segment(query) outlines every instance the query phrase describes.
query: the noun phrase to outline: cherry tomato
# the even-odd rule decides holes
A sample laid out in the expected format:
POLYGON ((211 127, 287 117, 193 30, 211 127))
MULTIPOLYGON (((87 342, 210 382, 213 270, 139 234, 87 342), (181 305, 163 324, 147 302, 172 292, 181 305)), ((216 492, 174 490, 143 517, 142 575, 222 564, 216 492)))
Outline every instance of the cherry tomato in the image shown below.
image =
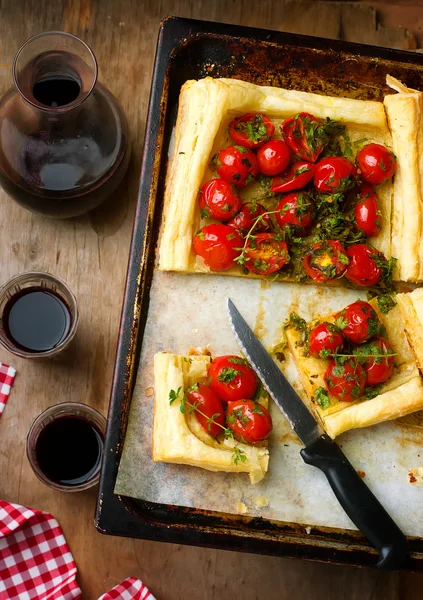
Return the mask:
POLYGON ((360 357, 367 375, 367 383, 370 385, 375 385, 386 382, 392 375, 395 358, 393 350, 389 341, 381 336, 376 338, 365 344, 354 349, 355 354, 360 357))
POLYGON ((211 224, 202 228, 193 238, 193 249, 195 253, 203 258, 205 263, 211 270, 220 271, 227 270, 235 265, 235 260, 240 254, 244 242, 240 233, 232 227, 222 224, 211 224))
POLYGON ((288 166, 291 156, 291 152, 286 143, 282 140, 271 140, 258 149, 257 153, 257 157, 259 172, 268 176, 273 176, 283 172, 288 166))
POLYGON ((356 344, 362 344, 378 334, 381 326, 376 313, 372 306, 367 302, 359 300, 349 305, 335 315, 335 324, 341 329, 344 336, 352 342, 356 344))
POLYGON ((303 161, 299 161, 292 164, 289 169, 279 176, 274 178, 271 187, 271 191, 275 193, 291 191, 301 189, 310 182, 313 177, 315 166, 309 162, 303 161))
POLYGON ((372 143, 363 147, 357 155, 357 165, 361 172, 361 176, 366 182, 377 185, 386 181, 392 177, 396 169, 396 157, 384 146, 376 143, 372 143))
POLYGON ((225 421, 225 415, 222 403, 219 397, 207 385, 199 384, 189 391, 187 395, 187 400, 191 406, 195 406, 199 409, 194 411, 197 419, 205 431, 214 437, 221 433, 222 433, 225 421), (214 424, 207 420, 212 417, 215 422, 214 424))
POLYGON ((313 179, 315 186, 319 192, 324 192, 335 193, 347 191, 354 186, 356 180, 357 170, 353 163, 343 157, 330 157, 320 160, 316 165, 313 179))
POLYGON ((295 227, 296 235, 300 237, 304 236, 308 234, 313 222, 313 217, 314 203, 310 196, 302 192, 294 192, 282 198, 274 210, 278 211, 275 216, 280 227, 290 225, 295 227))
POLYGON ((257 148, 261 146, 271 138, 275 129, 274 125, 266 115, 259 113, 247 113, 234 119, 229 125, 229 133, 235 143, 250 149, 257 148))
POLYGON ((378 197, 373 187, 367 184, 362 184, 358 189, 358 201, 354 208, 355 219, 357 227, 364 232, 367 237, 375 237, 380 233, 382 225, 381 217, 382 218, 380 205, 378 197))
POLYGON ((245 266, 251 272, 262 275, 267 275, 275 272, 281 269, 289 261, 288 247, 285 241, 279 240, 276 234, 269 233, 258 233, 255 237, 248 240, 246 246, 246 259, 245 266))
POLYGON ((364 286, 369 287, 378 284, 383 275, 382 262, 386 260, 383 254, 377 250, 365 244, 355 244, 348 248, 347 253, 350 262, 345 273, 345 277, 357 286, 364 286))
POLYGON ((251 400, 228 401, 228 411, 226 419, 227 426, 232 430, 238 440, 247 442, 252 444, 266 439, 272 430, 272 420, 268 411, 261 405, 251 400))
POLYGON ((308 253, 302 260, 302 264, 308 276, 317 281, 326 281, 330 279, 341 277, 344 273, 347 267, 349 261, 345 250, 338 240, 324 240, 313 245, 308 253))
POLYGON ((201 216, 204 218, 211 218, 220 221, 228 221, 241 210, 242 201, 238 194, 230 183, 218 177, 207 182, 201 187, 199 198, 199 203, 201 210, 201 216))
MULTIPOLYGON (((248 232, 252 227, 256 221, 257 217, 267 212, 265 208, 260 204, 247 203, 242 205, 240 212, 229 221, 227 224, 243 232, 248 232)), ((269 215, 265 214, 263 218, 259 220, 257 224, 254 228, 254 233, 268 230, 270 225, 269 215)))
POLYGON ((349 358, 344 365, 339 365, 332 359, 329 364, 324 375, 324 379, 328 390, 340 401, 351 402, 358 399, 363 395, 366 382, 366 373, 362 366, 353 358, 349 358))
POLYGON ((255 373, 246 360, 238 356, 232 355, 226 355, 214 358, 209 367, 208 374, 210 381, 210 388, 225 402, 244 399, 252 399, 257 389, 258 382, 255 373))
POLYGON ((303 112, 285 120, 281 126, 282 133, 286 142, 294 154, 300 159, 314 163, 330 139, 328 123, 308 113, 303 112))
POLYGON ((316 358, 327 358, 329 354, 334 354, 342 348, 345 340, 342 331, 335 325, 331 323, 321 323, 311 330, 309 338, 309 353, 316 358))
POLYGON ((216 165, 217 171, 220 177, 238 187, 244 187, 257 176, 258 170, 258 165, 256 155, 250 150, 242 146, 235 145, 227 147, 218 151, 217 154, 216 165))

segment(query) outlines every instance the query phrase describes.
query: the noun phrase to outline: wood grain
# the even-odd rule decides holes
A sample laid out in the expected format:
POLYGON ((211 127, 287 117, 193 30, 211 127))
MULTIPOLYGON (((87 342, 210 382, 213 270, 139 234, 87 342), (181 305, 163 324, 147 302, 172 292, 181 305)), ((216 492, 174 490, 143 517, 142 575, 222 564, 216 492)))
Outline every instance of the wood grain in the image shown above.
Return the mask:
MULTIPOLYGON (((69 221, 54 221, 25 212, 0 191, 0 282, 17 273, 32 269, 47 270, 66 280, 77 295, 81 314, 80 326, 73 348, 57 362, 20 361, 0 349, 0 360, 13 364, 19 370, 8 405, 0 421, 0 496, 8 500, 49 511, 59 519, 77 563, 84 599, 92 600, 127 576, 140 576, 160 600, 209 600, 240 595, 246 600, 260 599, 391 600, 411 600, 419 598, 422 576, 389 574, 314 563, 100 536, 93 527, 96 489, 77 495, 56 493, 39 483, 32 473, 25 456, 25 438, 32 420, 48 406, 65 400, 86 402, 106 414, 108 403, 133 217, 136 201, 145 121, 159 19, 169 14, 373 43, 382 43, 394 47, 413 47, 415 36, 403 28, 394 27, 386 15, 395 14, 399 24, 402 10, 388 12, 385 4, 377 4, 377 11, 387 18, 382 39, 377 13, 365 3, 316 2, 307 0, 264 1, 246 0, 148 0, 137 2, 130 0, 54 0, 36 1, 0 0, 0 94, 11 85, 11 64, 18 47, 29 37, 44 30, 61 29, 79 35, 92 46, 99 62, 101 79, 120 100, 129 119, 133 150, 129 173, 122 187, 107 203, 90 215, 69 221)), ((418 6, 407 3, 407 25, 413 10, 416 24, 420 18, 418 6)))

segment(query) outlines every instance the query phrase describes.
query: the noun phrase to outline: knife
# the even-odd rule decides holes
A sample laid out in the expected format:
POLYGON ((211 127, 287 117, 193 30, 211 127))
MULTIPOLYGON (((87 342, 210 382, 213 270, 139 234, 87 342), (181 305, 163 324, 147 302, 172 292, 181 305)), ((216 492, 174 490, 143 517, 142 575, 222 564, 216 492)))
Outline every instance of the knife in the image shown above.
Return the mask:
POLYGON ((322 435, 315 419, 246 322, 232 301, 228 297, 228 309, 230 322, 240 347, 264 386, 285 416, 296 433, 305 446, 300 453, 305 463, 318 468, 324 473, 336 497, 349 517, 357 527, 380 553, 379 559, 376 566, 387 569, 395 569, 402 566, 409 552, 408 543, 404 535, 396 524, 354 469, 337 444, 326 434, 322 435))

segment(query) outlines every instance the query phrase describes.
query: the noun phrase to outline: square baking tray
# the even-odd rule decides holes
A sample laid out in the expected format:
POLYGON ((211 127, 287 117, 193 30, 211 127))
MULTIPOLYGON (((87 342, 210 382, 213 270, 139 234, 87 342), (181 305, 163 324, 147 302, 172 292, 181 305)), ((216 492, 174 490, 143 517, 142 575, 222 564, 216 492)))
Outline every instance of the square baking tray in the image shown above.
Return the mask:
MULTIPOLYGON (((139 191, 128 270, 109 412, 104 458, 95 520, 95 524, 100 533, 291 557, 298 557, 344 564, 371 566, 377 562, 377 554, 360 532, 313 526, 311 534, 307 534, 303 525, 146 502, 113 494, 125 435, 130 404, 149 306, 149 293, 154 267, 154 258, 161 218, 169 141, 176 118, 180 88, 186 80, 207 77, 232 77, 258 84, 361 99, 382 100, 384 94, 392 92, 384 83, 387 72, 412 88, 423 89, 423 56, 419 54, 305 36, 200 21, 169 17, 160 26, 148 114, 139 191)), ((423 538, 410 538, 412 554, 405 568, 409 570, 423 570, 423 538)))

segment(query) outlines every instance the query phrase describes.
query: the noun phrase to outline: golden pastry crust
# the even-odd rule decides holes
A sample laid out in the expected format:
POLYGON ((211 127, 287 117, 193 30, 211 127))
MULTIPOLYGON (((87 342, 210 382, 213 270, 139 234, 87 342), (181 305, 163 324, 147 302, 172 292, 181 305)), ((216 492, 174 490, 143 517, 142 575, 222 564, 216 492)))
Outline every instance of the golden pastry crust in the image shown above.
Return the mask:
MULTIPOLYGON (((391 145, 391 139, 382 103, 326 96, 265 86, 259 86, 238 80, 206 78, 198 81, 186 81, 181 91, 172 155, 169 163, 166 184, 163 217, 159 247, 159 269, 186 272, 211 272, 201 261, 197 259, 192 250, 192 238, 201 225, 197 197, 201 184, 213 177, 207 165, 212 155, 220 148, 230 144, 226 128, 233 117, 246 112, 264 112, 277 123, 294 114, 305 111, 321 118, 329 117, 346 125, 351 139, 366 138, 370 141, 391 145)), ((379 236, 370 241, 389 258, 390 256, 390 229, 392 184, 387 182, 378 191, 382 206, 383 230, 379 236)), ((218 274, 243 276, 241 269, 237 267, 218 274)), ((248 277, 262 277, 249 273, 248 277)))
POLYGON ((397 164, 394 182, 392 230, 392 255, 398 257, 398 264, 393 276, 396 280, 418 282, 423 280, 423 248, 421 241, 423 230, 423 93, 406 87, 397 80, 387 75, 387 84, 399 93, 385 96, 384 102, 392 135, 393 150, 397 158, 397 164))
MULTIPOLYGON (((388 314, 382 314, 378 309, 376 299, 371 302, 378 315, 379 319, 386 329, 388 338, 396 355, 395 362, 396 366, 392 377, 382 386, 380 395, 370 400, 362 399, 352 402, 341 402, 328 392, 330 403, 328 409, 322 409, 314 399, 316 389, 321 386, 326 390, 323 376, 329 360, 318 359, 310 356, 303 356, 302 350, 297 343, 300 339, 301 334, 293 329, 287 329, 287 336, 288 346, 296 364, 305 392, 302 398, 317 417, 328 434, 333 438, 350 429, 365 427, 385 421, 395 419, 423 408, 423 385, 416 365, 415 358, 404 333, 404 323, 400 307, 396 306, 390 310, 388 314)), ((334 322, 334 315, 330 315, 317 319, 321 321, 334 322)))
POLYGON ((397 295, 396 298, 401 312, 408 341, 414 353, 420 372, 423 373, 423 288, 418 288, 410 293, 402 293, 397 295))
POLYGON ((165 352, 154 355, 155 398, 154 403, 153 448, 153 460, 157 462, 169 462, 199 467, 212 471, 219 471, 249 474, 251 483, 257 483, 263 478, 268 468, 269 452, 266 446, 252 446, 227 439, 219 444, 203 430, 200 440, 193 432, 194 422, 189 425, 188 414, 181 414, 179 398, 169 405, 169 390, 179 390, 182 395, 185 389, 194 383, 207 379, 207 366, 210 361, 209 356, 196 356, 186 357, 165 352), (233 456, 235 445, 246 454, 248 460, 234 464, 233 456))

